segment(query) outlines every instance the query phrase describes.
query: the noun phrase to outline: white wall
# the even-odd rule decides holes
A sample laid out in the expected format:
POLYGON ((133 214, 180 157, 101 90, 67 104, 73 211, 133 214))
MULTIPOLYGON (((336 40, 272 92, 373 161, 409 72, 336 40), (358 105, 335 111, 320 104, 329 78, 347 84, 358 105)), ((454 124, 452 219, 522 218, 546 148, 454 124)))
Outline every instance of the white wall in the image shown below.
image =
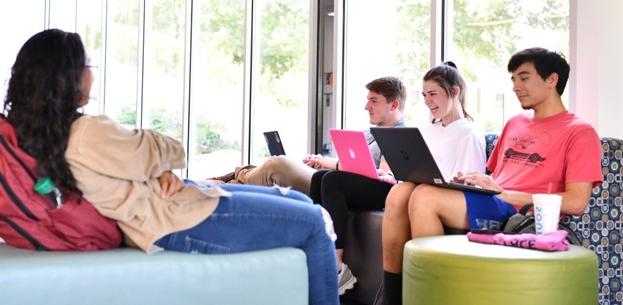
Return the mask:
POLYGON ((600 136, 623 138, 623 124, 619 123, 623 120, 623 98, 620 92, 623 87, 623 17, 623 1, 617 0, 604 0, 594 1, 572 0, 571 4, 575 6, 575 16, 572 16, 571 41, 572 74, 570 79, 571 95, 576 97, 570 102, 572 111, 595 126, 600 136), (573 18, 577 20, 573 24, 573 18))

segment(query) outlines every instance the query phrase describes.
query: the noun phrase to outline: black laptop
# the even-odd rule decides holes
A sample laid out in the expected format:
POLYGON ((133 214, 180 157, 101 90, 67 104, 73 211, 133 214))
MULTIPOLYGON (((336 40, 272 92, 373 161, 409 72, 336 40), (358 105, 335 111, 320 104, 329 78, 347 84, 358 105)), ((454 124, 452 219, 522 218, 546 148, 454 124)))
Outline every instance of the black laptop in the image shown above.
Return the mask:
MULTIPOLYGON (((412 182, 418 184, 428 184, 446 188, 490 194, 498 194, 499 192, 478 187, 449 181, 445 181, 419 129, 415 128, 371 128, 371 132, 378 144, 384 157, 391 169, 394 176, 399 180, 412 182)), ((458 147, 448 149, 462 149, 458 147)))
POLYGON ((271 156, 285 155, 285 153, 280 136, 279 135, 278 131, 269 131, 263 133, 271 156))

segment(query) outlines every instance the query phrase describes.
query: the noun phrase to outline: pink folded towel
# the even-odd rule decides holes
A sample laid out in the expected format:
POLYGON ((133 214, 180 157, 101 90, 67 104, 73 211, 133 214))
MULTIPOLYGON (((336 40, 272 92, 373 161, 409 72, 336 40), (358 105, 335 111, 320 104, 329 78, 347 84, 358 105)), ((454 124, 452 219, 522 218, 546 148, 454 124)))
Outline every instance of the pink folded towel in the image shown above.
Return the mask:
POLYGON ((569 243, 566 238, 567 236, 567 232, 563 230, 556 231, 540 235, 526 233, 522 234, 509 234, 501 233, 493 234, 468 232, 467 237, 469 241, 482 243, 503 245, 508 246, 549 251, 566 251, 569 247, 569 243))

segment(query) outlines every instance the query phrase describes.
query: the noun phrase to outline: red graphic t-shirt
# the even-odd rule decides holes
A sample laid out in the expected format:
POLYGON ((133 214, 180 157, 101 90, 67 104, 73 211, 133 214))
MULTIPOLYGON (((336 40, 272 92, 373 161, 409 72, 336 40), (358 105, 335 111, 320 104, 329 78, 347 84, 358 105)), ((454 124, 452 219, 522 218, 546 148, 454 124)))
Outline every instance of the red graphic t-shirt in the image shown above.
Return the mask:
POLYGON ((543 119, 536 119, 530 114, 520 114, 510 119, 505 126, 487 164, 487 168, 492 172, 492 176, 496 183, 505 189, 530 193, 556 193, 565 192, 565 183, 576 182, 592 182, 594 186, 602 182, 601 163, 601 149, 599 139, 594 129, 571 113, 565 111, 543 119), (551 190, 547 189, 551 183, 551 190))

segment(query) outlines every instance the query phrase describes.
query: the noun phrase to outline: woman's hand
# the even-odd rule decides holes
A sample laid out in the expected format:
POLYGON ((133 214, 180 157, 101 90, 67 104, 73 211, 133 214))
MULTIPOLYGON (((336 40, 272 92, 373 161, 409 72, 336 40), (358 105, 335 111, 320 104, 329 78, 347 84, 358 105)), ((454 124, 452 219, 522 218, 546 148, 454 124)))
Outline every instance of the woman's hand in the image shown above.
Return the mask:
POLYGON ((397 182, 397 180, 396 180, 391 172, 387 172, 384 170, 379 168, 378 170, 377 168, 377 172, 381 181, 391 184, 396 184, 397 182))
POLYGON ((157 178, 160 184, 161 190, 162 190, 161 197, 166 199, 176 193, 183 188, 184 184, 182 180, 178 177, 171 171, 164 171, 162 175, 157 178))

